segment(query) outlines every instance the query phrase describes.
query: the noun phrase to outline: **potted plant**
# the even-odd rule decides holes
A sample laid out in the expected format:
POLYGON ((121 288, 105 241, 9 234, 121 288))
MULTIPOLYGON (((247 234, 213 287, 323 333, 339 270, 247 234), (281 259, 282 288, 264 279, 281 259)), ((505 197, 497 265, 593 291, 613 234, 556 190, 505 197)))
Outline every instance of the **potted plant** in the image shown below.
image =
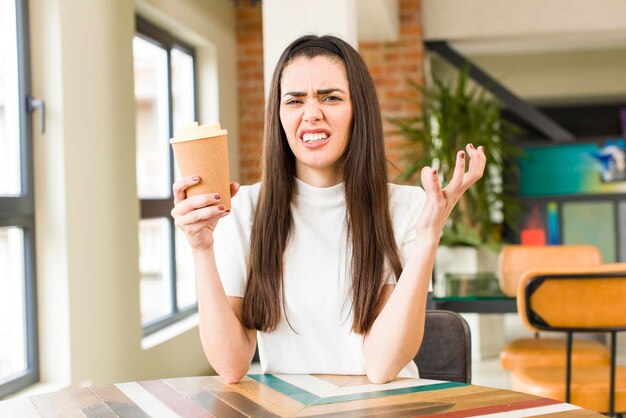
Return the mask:
POLYGON ((405 181, 420 183, 419 170, 426 165, 437 168, 444 182, 451 180, 457 152, 464 149, 468 143, 484 147, 487 158, 485 175, 465 193, 452 213, 441 238, 441 245, 483 247, 497 252, 503 241, 503 223, 514 227, 519 214, 519 204, 502 178, 506 168, 508 174, 516 174, 515 157, 521 155, 521 150, 508 140, 521 132, 520 128, 501 117, 501 108, 498 101, 477 85, 468 86, 468 69, 460 71, 455 83, 450 84, 433 75, 433 87, 426 88, 410 80, 410 85, 421 93, 423 110, 421 115, 400 119, 389 120, 398 128, 397 132, 407 140, 403 150, 407 164, 401 177, 405 181))
POLYGON ((484 176, 465 193, 453 211, 443 233, 436 266, 438 279, 443 272, 464 273, 494 272, 498 251, 503 242, 504 224, 515 227, 519 212, 519 205, 503 179, 503 173, 516 174, 515 158, 521 154, 520 149, 509 142, 511 137, 522 132, 519 128, 501 117, 501 108, 498 101, 477 85, 470 86, 468 82, 469 70, 460 71, 454 83, 448 83, 433 75, 432 87, 424 87, 412 81, 408 82, 421 93, 422 114, 412 117, 390 120, 398 129, 397 133, 406 139, 404 153, 407 163, 401 177, 405 181, 420 183, 419 172, 423 166, 432 166, 438 169, 443 182, 450 181, 454 169, 457 151, 464 150, 468 143, 484 147, 487 158, 487 164, 484 176), (462 250, 451 254, 449 248, 462 250), (457 261, 458 267, 447 265, 457 261), (481 262, 489 265, 481 268, 481 262))
MULTIPOLYGON (((519 214, 519 205, 503 178, 503 174, 517 175, 516 157, 521 155, 521 150, 510 143, 511 137, 520 133, 520 129, 501 117, 499 102, 477 85, 469 86, 468 81, 469 70, 460 71, 454 83, 448 83, 433 75, 432 87, 424 87, 410 81, 411 85, 421 93, 422 114, 414 117, 390 120, 406 140, 404 149, 407 163, 401 179, 419 184, 421 168, 428 165, 438 168, 443 183, 451 179, 457 152, 464 149, 468 143, 484 147, 487 159, 487 164, 484 176, 465 193, 453 211, 443 231, 435 262, 434 296, 438 297, 460 296, 467 293, 474 294, 476 289, 497 282, 496 276, 498 251, 503 243, 504 224, 515 228, 519 214), (456 295, 453 284, 463 278, 462 292, 456 295)), ((500 351, 503 337, 503 321, 501 317, 492 315, 464 315, 472 330, 473 339, 472 356, 478 358, 494 356, 500 351)))

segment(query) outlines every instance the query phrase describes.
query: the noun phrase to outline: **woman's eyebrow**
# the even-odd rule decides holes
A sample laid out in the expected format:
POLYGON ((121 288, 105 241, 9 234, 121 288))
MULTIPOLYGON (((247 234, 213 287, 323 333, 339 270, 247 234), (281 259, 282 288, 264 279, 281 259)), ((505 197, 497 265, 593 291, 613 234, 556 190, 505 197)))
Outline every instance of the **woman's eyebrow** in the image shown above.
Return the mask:
MULTIPOLYGON (((337 88, 330 88, 326 89, 320 89, 316 91, 317 95, 325 95, 330 94, 334 92, 340 92, 346 94, 344 93, 346 92, 341 89, 337 88)), ((303 97, 307 96, 307 92, 295 91, 293 92, 288 92, 283 95, 283 97, 288 96, 299 97, 303 97)))

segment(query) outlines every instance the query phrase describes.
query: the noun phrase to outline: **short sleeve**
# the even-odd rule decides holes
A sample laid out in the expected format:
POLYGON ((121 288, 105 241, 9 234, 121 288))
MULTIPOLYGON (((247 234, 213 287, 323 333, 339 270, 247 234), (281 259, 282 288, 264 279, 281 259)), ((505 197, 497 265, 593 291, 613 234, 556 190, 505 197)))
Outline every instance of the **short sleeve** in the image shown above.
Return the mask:
MULTIPOLYGON (((390 184, 390 212, 395 236, 401 262, 403 266, 410 255, 411 250, 416 238, 416 227, 418 218, 424 206, 426 198, 424 190, 416 186, 411 186, 390 184)), ((384 284, 395 284, 397 281, 394 275, 390 274, 384 284)))
POLYGON ((239 193, 231 200, 231 213, 219 221, 214 233, 214 251, 217 268, 226 296, 243 297, 247 275, 247 261, 249 253, 249 246, 251 227, 252 213, 258 190, 255 186, 241 186, 239 193))
POLYGON ((406 218, 405 222, 406 226, 403 232, 404 237, 399 246, 399 250, 404 264, 408 258, 412 249, 413 244, 417 238, 416 233, 416 225, 425 203, 426 198, 424 190, 418 187, 414 187, 413 193, 408 198, 411 200, 406 213, 406 218))

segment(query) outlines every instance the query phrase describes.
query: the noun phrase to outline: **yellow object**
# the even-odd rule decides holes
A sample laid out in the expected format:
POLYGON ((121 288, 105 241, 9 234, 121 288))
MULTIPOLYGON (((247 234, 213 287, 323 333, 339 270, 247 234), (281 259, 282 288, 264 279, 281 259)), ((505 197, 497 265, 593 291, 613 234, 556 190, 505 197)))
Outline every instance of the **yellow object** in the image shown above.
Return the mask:
MULTIPOLYGON (((565 333, 582 332, 605 332, 626 330, 626 263, 615 263, 591 267, 574 267, 570 268, 534 270, 524 273, 518 285, 518 311, 524 324, 532 330, 545 330, 565 333)), ((582 353, 573 351, 571 368, 570 403, 600 412, 609 412, 610 365, 582 365, 573 361, 582 353)), ((549 367, 525 367, 513 369, 512 380, 512 388, 519 391, 565 401, 566 385, 566 368, 563 361, 561 365, 549 367)), ((626 412, 626 367, 618 366, 616 370, 615 389, 615 412, 626 412)))
MULTIPOLYGON (((583 366, 573 367, 571 387, 570 403, 588 409, 601 412, 607 412, 609 400, 609 366, 583 366)), ((513 390, 558 400, 565 401, 565 367, 551 367, 549 368, 533 368, 516 370, 512 377, 512 386, 513 390)), ((618 366, 616 370, 616 388, 615 411, 626 411, 626 367, 618 366)))
MULTIPOLYGON (((517 296, 519 282, 525 273, 539 269, 546 272, 565 268, 578 267, 584 268, 601 265, 601 253, 596 247, 588 245, 523 246, 519 245, 508 245, 503 247, 499 255, 498 266, 498 279, 502 292, 508 296, 513 297, 517 296)), ((561 338, 557 339, 535 338, 524 338, 515 340, 507 344, 500 352, 500 361, 501 367, 507 370, 513 370, 520 367, 536 367, 560 366, 565 364, 565 340, 561 338)), ((604 365, 609 363, 609 351, 603 344, 592 340, 575 340, 572 358, 573 364, 582 365, 604 365)), ((540 331, 531 327, 535 332, 540 331)), ((522 309, 518 306, 518 312, 522 309)))
MULTIPOLYGON (((512 341, 500 352, 500 362, 502 367, 507 370, 513 370, 517 368, 561 366, 565 366, 566 358, 566 343, 565 339, 559 338, 525 338, 512 341)), ((605 365, 609 363, 610 354, 608 348, 596 341, 584 339, 577 339, 573 343, 572 363, 578 365, 605 365)))
POLYGON ((518 283, 524 273, 531 269, 543 269, 547 271, 556 268, 562 268, 596 266, 602 263, 601 253, 596 247, 588 245, 565 245, 537 246, 505 245, 499 254, 498 267, 498 278, 502 292, 509 297, 515 297, 517 293, 518 283))

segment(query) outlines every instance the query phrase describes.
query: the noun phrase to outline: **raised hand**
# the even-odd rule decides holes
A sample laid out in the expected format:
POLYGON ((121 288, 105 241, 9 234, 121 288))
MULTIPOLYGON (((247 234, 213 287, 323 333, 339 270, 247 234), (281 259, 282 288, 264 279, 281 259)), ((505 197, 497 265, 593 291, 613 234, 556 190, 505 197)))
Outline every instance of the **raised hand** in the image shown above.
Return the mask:
POLYGON ((470 161, 468 170, 466 173, 466 152, 460 150, 457 154, 456 163, 452 178, 445 188, 440 185, 437 171, 429 167, 424 167, 421 172, 422 185, 426 193, 427 199, 417 223, 417 228, 420 234, 425 233, 431 233, 438 238, 452 210, 463 194, 468 188, 482 177, 486 162, 486 157, 482 145, 475 149, 472 144, 468 144, 466 148, 470 161))
MULTIPOLYGON (((171 212, 176 224, 185 234, 187 239, 193 250, 204 250, 212 247, 213 243, 213 232, 219 220, 230 212, 225 210, 224 206, 219 204, 222 198, 219 194, 205 194, 187 197, 186 193, 186 189, 198 183, 199 177, 195 176, 191 176, 180 179, 173 184, 174 206, 171 212)), ((239 189, 239 183, 230 183, 230 189, 231 197, 235 196, 239 189)))

